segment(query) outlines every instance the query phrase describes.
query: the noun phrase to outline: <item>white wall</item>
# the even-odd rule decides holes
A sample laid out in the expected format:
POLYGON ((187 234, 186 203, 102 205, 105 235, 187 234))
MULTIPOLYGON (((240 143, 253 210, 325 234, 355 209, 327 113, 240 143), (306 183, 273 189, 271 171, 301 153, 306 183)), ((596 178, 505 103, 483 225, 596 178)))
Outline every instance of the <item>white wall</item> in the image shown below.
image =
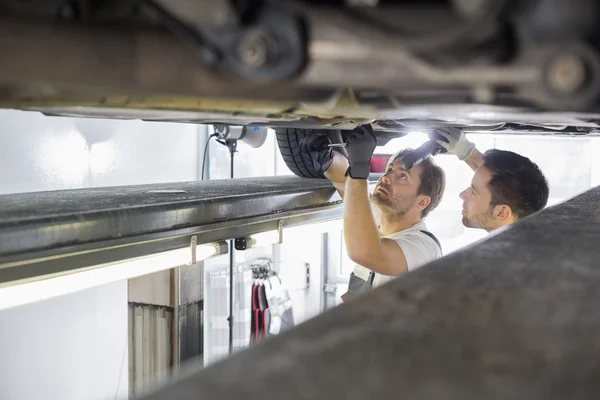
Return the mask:
POLYGON ((70 295, 58 297, 39 303, 6 310, 0 313, 0 399, 6 400, 21 399, 102 400, 127 397, 128 391, 127 310, 127 286, 125 280, 70 295))
POLYGON ((308 225, 303 232, 285 232, 283 244, 274 246, 279 248, 274 266, 280 273, 281 279, 285 282, 294 306, 293 310, 295 323, 299 324, 317 315, 322 312, 323 279, 323 252, 322 248, 323 238, 321 233, 312 233, 308 225), (306 264, 308 264, 310 277, 309 285, 306 284, 306 264))
MULTIPOLYGON (((0 194, 88 187, 197 180, 199 173, 200 144, 204 142, 205 127, 193 125, 123 121, 81 120, 68 118, 46 117, 38 113, 0 110, 0 194)), ((108 399, 121 398, 128 394, 127 309, 127 282, 118 282, 42 302, 0 312, 0 400, 57 399, 108 399)))
POLYGON ((50 190, 69 189, 85 187, 155 183, 196 180, 199 175, 199 130, 204 131, 204 126, 136 121, 102 120, 47 117, 39 113, 0 110, 0 194, 50 190))

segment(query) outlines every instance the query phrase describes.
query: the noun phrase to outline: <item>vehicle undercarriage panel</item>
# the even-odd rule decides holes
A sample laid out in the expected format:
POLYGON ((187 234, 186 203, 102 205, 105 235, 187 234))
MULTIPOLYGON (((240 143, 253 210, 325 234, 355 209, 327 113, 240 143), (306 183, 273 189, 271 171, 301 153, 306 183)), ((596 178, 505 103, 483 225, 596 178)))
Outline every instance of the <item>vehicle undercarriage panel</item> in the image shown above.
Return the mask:
POLYGON ((305 126, 306 119, 321 126, 345 129, 375 121, 416 119, 436 124, 473 125, 501 123, 522 123, 554 129, 558 126, 579 127, 591 132, 600 118, 600 57, 594 41, 600 16, 600 4, 589 0, 543 0, 529 7, 508 8, 505 1, 482 1, 468 8, 464 2, 380 2, 347 2, 346 6, 322 1, 235 2, 187 1, 34 1, 26 6, 15 0, 2 0, 0 27, 0 107, 39 110, 51 114, 180 121, 305 126), (477 106, 496 106, 488 111, 472 111, 477 106))

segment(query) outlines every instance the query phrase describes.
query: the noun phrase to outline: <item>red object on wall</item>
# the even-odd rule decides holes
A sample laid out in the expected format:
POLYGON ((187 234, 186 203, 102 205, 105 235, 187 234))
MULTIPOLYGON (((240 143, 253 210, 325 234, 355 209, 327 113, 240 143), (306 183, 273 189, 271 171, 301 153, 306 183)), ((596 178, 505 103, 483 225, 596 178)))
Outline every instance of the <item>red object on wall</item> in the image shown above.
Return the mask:
POLYGON ((391 154, 374 154, 371 159, 370 164, 372 173, 385 173, 388 161, 391 156, 391 154))

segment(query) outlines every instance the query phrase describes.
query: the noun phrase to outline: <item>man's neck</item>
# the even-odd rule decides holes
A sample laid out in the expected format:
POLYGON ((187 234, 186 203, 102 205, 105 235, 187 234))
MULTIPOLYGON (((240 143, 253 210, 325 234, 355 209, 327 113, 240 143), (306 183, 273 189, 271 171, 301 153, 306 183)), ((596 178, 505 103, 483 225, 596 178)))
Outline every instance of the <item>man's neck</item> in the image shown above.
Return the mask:
POLYGON ((420 216, 410 215, 406 215, 400 218, 388 218, 385 214, 381 214, 380 221, 380 227, 379 229, 382 236, 384 236, 399 232, 412 227, 416 224, 421 220, 420 216))
POLYGON ((487 233, 489 234, 500 229, 506 228, 516 222, 515 218, 505 222, 497 224, 496 226, 492 228, 486 229, 487 233))

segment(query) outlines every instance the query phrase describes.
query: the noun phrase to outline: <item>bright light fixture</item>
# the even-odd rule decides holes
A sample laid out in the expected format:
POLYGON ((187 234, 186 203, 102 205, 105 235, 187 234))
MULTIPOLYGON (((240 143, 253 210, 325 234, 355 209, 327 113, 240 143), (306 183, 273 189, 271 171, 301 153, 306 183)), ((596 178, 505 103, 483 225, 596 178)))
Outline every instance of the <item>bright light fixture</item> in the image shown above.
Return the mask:
MULTIPOLYGON (((192 252, 191 247, 188 247, 127 260, 119 262, 94 266, 82 271, 62 276, 0 288, 0 310, 51 298, 57 296, 72 293, 93 287, 113 282, 137 277, 168 269, 192 264, 192 252)), ((227 243, 216 243, 204 244, 195 246, 196 263, 217 255, 227 253, 227 243)))
POLYGON ((249 237, 250 247, 260 247, 275 244, 280 242, 280 237, 279 232, 275 230, 276 231, 272 231, 264 232, 252 235, 249 237))
POLYGON ((251 248, 266 246, 276 244, 281 244, 283 240, 283 231, 295 236, 302 235, 311 235, 339 231, 343 229, 343 221, 341 217, 335 219, 287 227, 284 229, 282 221, 280 221, 278 230, 273 230, 250 235, 245 237, 236 238, 234 242, 236 250, 245 250, 251 248))
POLYGON ((251 248, 262 247, 279 243, 282 243, 281 231, 277 230, 271 230, 273 231, 268 231, 250 235, 249 236, 236 238, 234 241, 235 249, 238 250, 245 250, 251 248))
POLYGON ((313 224, 299 225, 285 228, 286 234, 301 235, 312 235, 325 233, 332 232, 340 232, 343 228, 343 218, 338 218, 336 219, 330 220, 314 223, 313 224))
POLYGON ((250 248, 261 247, 276 244, 281 244, 283 240, 283 220, 279 220, 278 225, 278 229, 259 233, 244 237, 239 237, 234 240, 234 246, 236 250, 245 250, 250 248))
POLYGON ((214 243, 198 245, 196 247, 196 262, 204 260, 212 257, 218 255, 227 253, 227 245, 224 241, 223 243, 214 243), (222 250, 223 246, 226 249, 222 250))

